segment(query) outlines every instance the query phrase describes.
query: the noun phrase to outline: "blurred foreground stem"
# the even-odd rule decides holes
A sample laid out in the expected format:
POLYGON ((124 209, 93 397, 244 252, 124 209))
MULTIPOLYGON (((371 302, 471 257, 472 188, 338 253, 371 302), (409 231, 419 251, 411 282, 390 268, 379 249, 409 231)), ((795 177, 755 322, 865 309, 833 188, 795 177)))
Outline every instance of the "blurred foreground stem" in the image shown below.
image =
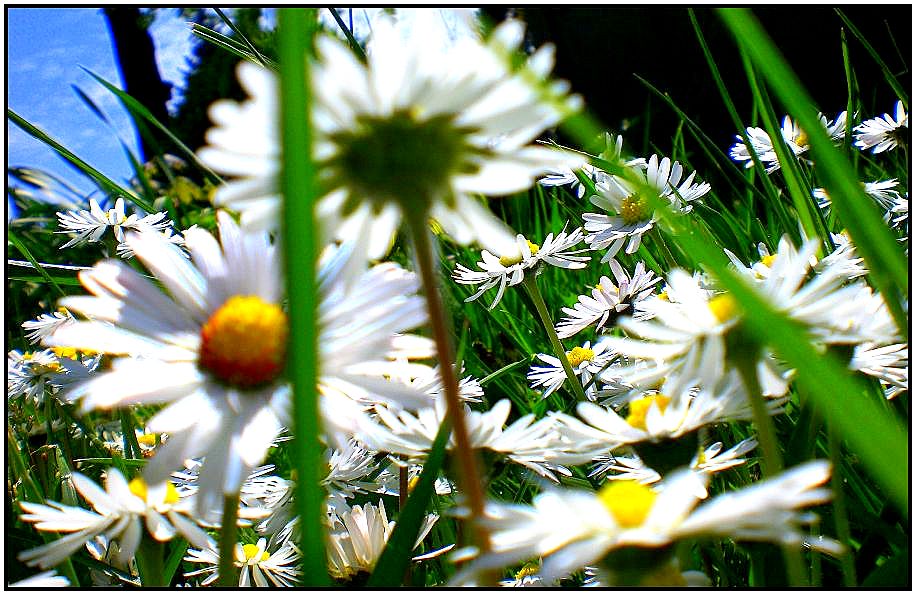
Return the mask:
POLYGON ((238 587, 238 577, 234 564, 234 557, 236 541, 239 498, 239 492, 233 494, 225 494, 224 499, 218 548, 219 552, 218 578, 217 585, 225 587, 238 587))
POLYGON ((447 415, 452 424, 456 448, 452 451, 458 461, 461 477, 460 486, 465 493, 470 510, 470 523, 474 530, 476 543, 483 554, 489 549, 489 535, 487 530, 476 522, 484 517, 484 493, 480 481, 481 475, 474 450, 470 442, 463 406, 460 401, 457 379, 454 368, 454 355, 447 327, 446 316, 438 286, 435 264, 434 248, 427 225, 427 213, 422 210, 409 211, 405 209, 404 216, 414 247, 415 257, 425 294, 431 328, 436 349, 447 408, 447 415))
MULTIPOLYGON (((778 447, 774 424, 768 413, 766 403, 759 384, 756 367, 759 350, 754 348, 744 350, 735 356, 734 360, 742 379, 752 411, 754 425, 757 428, 759 443, 763 452, 762 477, 766 479, 774 476, 783 470, 783 462, 778 447)), ((804 563, 800 546, 783 545, 782 550, 790 586, 806 586, 804 563)))
POLYGON ((568 379, 572 385, 572 391, 579 402, 587 400, 581 383, 573 371, 566 352, 557 334, 552 320, 537 285, 535 274, 524 277, 522 284, 534 304, 538 317, 546 331, 555 355, 560 361, 568 379))

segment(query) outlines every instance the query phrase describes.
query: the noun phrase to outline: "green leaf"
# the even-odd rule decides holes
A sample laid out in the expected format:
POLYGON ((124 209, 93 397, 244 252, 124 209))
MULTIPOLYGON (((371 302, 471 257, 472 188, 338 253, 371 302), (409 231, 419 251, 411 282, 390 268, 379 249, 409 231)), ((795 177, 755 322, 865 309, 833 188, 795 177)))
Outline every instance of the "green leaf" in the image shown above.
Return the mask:
POLYGON ((243 59, 259 64, 263 65, 274 70, 278 69, 277 64, 268 58, 253 53, 244 44, 237 41, 216 31, 192 22, 191 27, 192 33, 210 43, 243 59))
POLYGON ((38 272, 44 280, 52 286, 61 296, 65 296, 66 294, 57 283, 47 272, 43 266, 36 260, 28 248, 11 229, 8 228, 8 242, 12 244, 31 264, 38 272))
POLYGON ((437 433, 419 479, 404 508, 399 514, 397 523, 377 563, 374 571, 366 585, 371 587, 392 586, 401 585, 410 560, 429 501, 434 489, 435 482, 445 457, 446 447, 451 431, 448 421, 444 420, 437 433))
POLYGON ((911 569, 912 559, 910 550, 906 549, 898 553, 873 570, 864 580, 861 585, 862 587, 879 588, 906 588, 911 585, 911 569))
POLYGON ((86 176, 93 180, 100 189, 109 194, 121 196, 130 201, 149 213, 156 212, 151 204, 131 191, 115 183, 106 176, 91 166, 44 132, 27 121, 12 110, 8 108, 7 115, 10 120, 28 134, 47 145, 82 172, 86 176))
POLYGON ((892 88, 907 110, 909 110, 908 103, 909 96, 902 84, 898 80, 889 67, 882 59, 875 49, 865 38, 859 30, 839 8, 834 8, 837 14, 849 28, 852 33, 860 42, 869 54, 875 61, 878 65, 888 83, 892 88))

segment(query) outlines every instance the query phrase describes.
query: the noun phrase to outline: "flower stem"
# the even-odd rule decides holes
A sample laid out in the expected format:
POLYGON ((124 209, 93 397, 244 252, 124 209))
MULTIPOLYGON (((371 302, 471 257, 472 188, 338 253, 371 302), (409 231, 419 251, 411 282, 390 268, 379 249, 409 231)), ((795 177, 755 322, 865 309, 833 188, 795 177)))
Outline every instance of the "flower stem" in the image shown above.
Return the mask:
POLYGON ((239 496, 237 492, 233 494, 225 494, 224 499, 223 511, 219 541, 218 585, 226 587, 238 587, 238 577, 234 563, 235 547, 236 543, 239 496))
POLYGON ((427 225, 427 214, 423 212, 405 212, 405 219, 414 244, 416 261, 424 289, 433 337, 439 361, 439 366, 447 408, 448 418, 451 422, 456 446, 453 453, 457 459, 461 475, 461 486, 469 503, 471 524, 474 529, 478 547, 485 553, 489 548, 489 534, 485 527, 474 521, 484 518, 484 495, 480 480, 481 476, 475 452, 470 442, 463 407, 460 401, 457 378, 453 367, 454 357, 443 306, 437 283, 433 245, 427 225))
MULTIPOLYGON (((778 449, 774 424, 767 411, 765 400, 760 387, 756 369, 757 349, 749 349, 736 355, 734 359, 748 395, 748 400, 751 406, 754 424, 757 429, 759 443, 763 452, 762 473, 764 478, 772 477, 783 470, 783 461, 778 449)), ((790 586, 805 586, 807 582, 805 576, 803 559, 801 550, 796 546, 784 544, 782 550, 790 586)))
POLYGON ((572 391, 579 401, 587 400, 581 383, 573 371, 565 350, 555 330, 554 325, 537 285, 536 276, 530 275, 525 277, 522 283, 535 307, 538 317, 546 331, 555 355, 560 361, 568 379, 572 385, 572 391))
POLYGON ((164 544, 156 540, 146 531, 143 536, 136 555, 142 586, 145 588, 154 587, 163 587, 168 586, 165 582, 163 575, 163 569, 164 544))

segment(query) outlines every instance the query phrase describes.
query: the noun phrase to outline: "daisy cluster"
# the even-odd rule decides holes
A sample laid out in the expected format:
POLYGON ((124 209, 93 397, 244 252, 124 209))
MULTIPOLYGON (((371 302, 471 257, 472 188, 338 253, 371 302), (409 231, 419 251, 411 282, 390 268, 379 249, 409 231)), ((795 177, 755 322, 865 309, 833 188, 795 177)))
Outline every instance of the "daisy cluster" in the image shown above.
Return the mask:
MULTIPOLYGON (((738 556, 745 542, 777 543, 787 555, 845 556, 851 543, 819 525, 817 513, 833 499, 834 464, 817 444, 783 471, 766 458, 774 426, 793 426, 803 408, 793 369, 767 340, 749 333, 745 307, 675 243, 667 230, 669 220, 704 221, 718 215, 724 202, 681 153, 624 156, 624 136, 607 133, 598 156, 543 140, 584 102, 553 77, 554 47, 528 48, 523 23, 511 18, 484 35, 465 16, 445 28, 436 10, 377 13, 363 50, 328 32, 317 33, 309 81, 317 187, 316 263, 283 262, 283 213, 279 75, 262 61, 242 61, 236 71, 246 98, 217 100, 208 110, 212 125, 193 162, 207 172, 197 184, 184 160, 161 160, 169 182, 135 179, 136 197, 158 194, 149 204, 124 196, 88 199, 88 208, 56 212, 60 254, 92 254, 72 281, 56 296, 17 329, 23 344, 7 353, 8 433, 11 457, 10 495, 22 527, 48 533, 17 549, 16 559, 43 572, 11 586, 212 586, 295 587, 314 584, 297 501, 306 487, 321 493, 322 565, 333 585, 364 586, 392 552, 406 560, 405 584, 436 586, 709 586, 723 582, 684 551, 714 541, 738 556), (314 265, 316 278, 316 386, 292 390, 290 277, 314 265), (323 466, 317 487, 291 471, 298 453, 293 399, 316 398, 323 466), (442 287, 425 279, 418 233, 431 229, 449 275, 442 287), (499 218, 482 197, 517 197, 533 188, 541 206, 499 218), (453 358, 434 329, 453 328, 459 354, 453 358), (421 515, 407 515, 420 493, 429 498, 421 515), (440 293, 451 309, 437 321, 434 307, 440 293), (399 523, 414 532, 392 548, 399 523), (479 476, 468 477, 466 461, 479 465, 479 476), (471 486, 482 487, 483 501, 475 504, 471 486)), ((908 399, 908 343, 851 238, 838 225, 826 190, 810 188, 829 237, 808 238, 795 229, 737 234, 721 254, 753 291, 804 332, 816 349, 841 359, 890 408, 908 399)), ((894 112, 853 125, 854 114, 819 120, 830 137, 880 158, 908 145, 908 117, 899 101, 894 112)), ((779 185, 778 141, 815 173, 805 132, 786 115, 777 142, 761 128, 749 127, 728 154, 747 168, 759 166, 779 185)), ((862 185, 908 250, 906 171, 862 185)))

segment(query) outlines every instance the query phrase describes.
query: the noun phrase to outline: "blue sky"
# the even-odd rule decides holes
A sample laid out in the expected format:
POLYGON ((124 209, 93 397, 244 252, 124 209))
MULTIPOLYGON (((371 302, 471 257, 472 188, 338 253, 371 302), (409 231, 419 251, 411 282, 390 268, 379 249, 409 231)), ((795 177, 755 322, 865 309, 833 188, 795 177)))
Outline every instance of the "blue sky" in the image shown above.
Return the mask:
MULTIPOLYGON (((136 151, 137 141, 128 116, 115 97, 80 68, 85 67, 118 86, 122 85, 114 57, 107 23, 101 10, 93 8, 10 8, 7 13, 8 42, 7 51, 7 106, 41 129, 115 181, 123 182, 132 176, 131 169, 118 138, 136 151), (89 110, 72 89, 76 84, 91 98, 112 123, 110 127, 89 110)), ((183 86, 186 56, 190 55, 191 33, 175 10, 158 10, 152 30, 161 76, 177 87, 183 86)), ((44 145, 8 121, 7 165, 12 166, 27 166, 49 171, 87 194, 94 189, 94 185, 44 145)))

